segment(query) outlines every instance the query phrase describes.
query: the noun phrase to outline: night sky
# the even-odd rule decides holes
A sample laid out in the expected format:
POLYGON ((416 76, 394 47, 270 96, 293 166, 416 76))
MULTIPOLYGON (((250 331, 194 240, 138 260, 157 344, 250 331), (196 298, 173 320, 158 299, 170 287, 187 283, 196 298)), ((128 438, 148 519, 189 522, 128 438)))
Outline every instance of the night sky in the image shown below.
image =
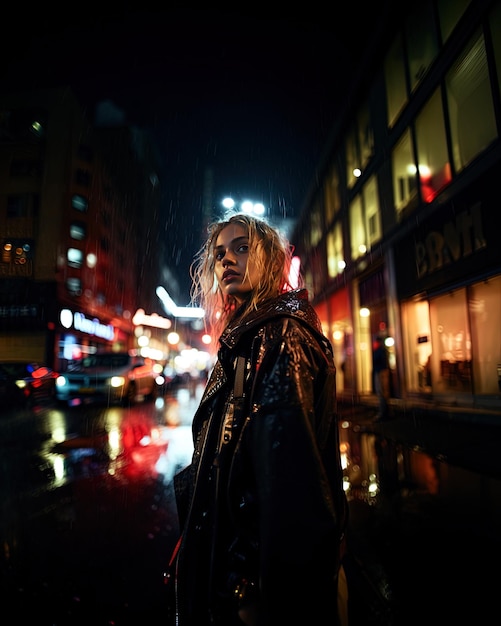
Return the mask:
POLYGON ((2 90, 13 90, 70 85, 88 110, 106 113, 107 120, 139 126, 153 137, 160 159, 167 263, 177 277, 170 290, 181 305, 189 303, 189 264, 201 242, 207 178, 210 172, 210 205, 217 210, 224 195, 264 202, 274 218, 295 218, 314 178, 315 168, 343 96, 344 83, 357 64, 371 20, 367 15, 359 26, 350 17, 360 17, 360 9, 343 7, 343 20, 333 18, 330 6, 328 13, 318 10, 305 16, 303 10, 273 11, 170 8, 163 11, 100 10, 94 15, 78 16, 78 9, 68 9, 68 14, 28 13, 13 19, 11 30, 4 25, 1 52, 2 90))

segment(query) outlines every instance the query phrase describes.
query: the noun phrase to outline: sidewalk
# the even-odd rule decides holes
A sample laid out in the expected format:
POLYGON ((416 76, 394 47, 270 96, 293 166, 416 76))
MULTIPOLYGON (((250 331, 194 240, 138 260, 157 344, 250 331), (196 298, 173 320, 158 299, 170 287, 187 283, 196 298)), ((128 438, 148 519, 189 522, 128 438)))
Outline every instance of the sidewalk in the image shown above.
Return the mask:
MULTIPOLYGON (((395 398, 390 398, 390 409, 394 417, 409 415, 424 418, 431 416, 445 420, 453 420, 457 422, 472 422, 476 424, 501 426, 501 396, 498 405, 491 408, 459 405, 418 398, 405 399, 395 398)), ((371 412, 375 415, 378 408, 378 401, 375 394, 367 394, 354 400, 341 392, 338 397, 338 405, 346 412, 352 412, 356 415, 364 415, 370 417, 371 412)))
POLYGON ((441 460, 495 477, 501 476, 501 463, 499 463, 499 451, 501 447, 501 408, 497 410, 440 405, 436 406, 429 403, 391 400, 391 418, 382 422, 375 422, 374 418, 377 412, 377 400, 375 396, 364 398, 359 404, 349 403, 344 400, 338 401, 338 411, 340 419, 352 422, 356 428, 370 431, 395 441, 399 441, 441 460))
POLYGON ((483 531, 485 525, 497 526, 492 507, 501 474, 499 451, 501 447, 501 411, 440 406, 396 401, 391 402, 391 419, 381 422, 374 422, 378 402, 374 397, 358 402, 337 401, 340 423, 347 421, 354 436, 374 435, 382 450, 393 450, 393 462, 397 464, 398 451, 402 446, 413 453, 426 453, 440 467, 438 491, 430 493, 407 482, 405 470, 397 479, 395 471, 401 471, 386 456, 380 467, 396 480, 396 491, 382 491, 377 503, 351 498, 347 554, 344 565, 349 585, 350 603, 350 626, 398 626, 402 625, 452 623, 474 611, 485 612, 495 594, 484 591, 491 583, 485 581, 485 576, 473 577, 469 573, 485 571, 485 560, 494 559, 501 549, 501 538, 495 528, 488 533, 483 531), (464 481, 469 474, 478 475, 478 496, 484 504, 480 507, 468 492, 464 481), (451 504, 443 491, 448 480, 458 490, 458 511, 450 510, 451 504), (429 621, 426 616, 433 614, 436 619, 429 621), (481 588, 480 578, 486 588, 481 588), (456 601, 462 597, 464 604, 456 601))

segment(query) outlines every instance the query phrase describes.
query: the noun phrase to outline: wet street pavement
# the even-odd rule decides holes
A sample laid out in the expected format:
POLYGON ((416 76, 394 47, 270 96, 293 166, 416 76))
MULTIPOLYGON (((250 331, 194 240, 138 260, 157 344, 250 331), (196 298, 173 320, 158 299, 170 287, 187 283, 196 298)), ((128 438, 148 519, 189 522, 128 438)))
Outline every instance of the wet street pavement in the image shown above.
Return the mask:
MULTIPOLYGON (((48 406, 0 417, 1 510, 0 533, 2 548, 0 563, 1 623, 6 626, 27 622, 42 626, 137 626, 165 624, 167 608, 163 572, 178 533, 172 484, 172 474, 191 460, 191 420, 200 397, 181 389, 163 402, 138 404, 130 409, 87 407, 69 410, 48 406)), ((501 428, 496 424, 474 425, 426 412, 399 411, 390 422, 372 423, 373 411, 367 406, 340 404, 340 432, 345 481, 350 510, 345 567, 349 585, 351 626, 406 626, 414 624, 484 623, 496 609, 499 576, 496 572, 501 553, 501 464, 498 460, 501 428)))
POLYGON ((138 404, 130 409, 87 407, 71 410, 41 406, 31 413, 3 416, 0 420, 2 479, 0 490, 1 505, 0 530, 3 549, 0 562, 1 624, 7 626, 30 623, 40 626, 80 626, 165 624, 166 601, 163 572, 178 535, 177 519, 172 486, 172 475, 191 459, 191 419, 198 403, 185 389, 161 403, 138 404))

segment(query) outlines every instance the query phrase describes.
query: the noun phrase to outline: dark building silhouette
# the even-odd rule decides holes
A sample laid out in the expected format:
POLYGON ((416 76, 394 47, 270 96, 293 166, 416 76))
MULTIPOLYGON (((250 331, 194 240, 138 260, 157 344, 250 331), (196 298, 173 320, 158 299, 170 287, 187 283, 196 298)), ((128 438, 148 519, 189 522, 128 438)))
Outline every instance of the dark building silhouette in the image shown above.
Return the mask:
MULTIPOLYGON (((92 350, 133 350, 138 348, 134 315, 139 308, 150 314, 163 312, 155 292, 161 274, 162 242, 160 238, 160 184, 154 152, 147 136, 139 130, 125 126, 101 127, 92 124, 69 88, 59 88, 1 96, 0 105, 0 360, 22 359, 45 362, 60 370, 68 359, 92 350)), ((150 346, 163 350, 165 332, 149 327, 150 346)))

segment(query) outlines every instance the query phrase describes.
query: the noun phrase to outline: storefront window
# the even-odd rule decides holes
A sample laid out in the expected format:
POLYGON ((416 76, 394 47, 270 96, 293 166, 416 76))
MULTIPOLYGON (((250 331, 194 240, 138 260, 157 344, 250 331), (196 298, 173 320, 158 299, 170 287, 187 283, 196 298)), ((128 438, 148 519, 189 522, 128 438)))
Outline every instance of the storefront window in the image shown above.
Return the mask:
POLYGON ((501 390, 501 326, 499 322, 501 318, 501 277, 498 276, 478 283, 472 286, 469 293, 469 312, 471 324, 472 343, 474 347, 473 358, 474 389, 476 394, 498 394, 501 390))
POLYGON ((498 322, 501 317, 501 275, 477 283, 469 287, 426 301, 403 303, 401 308, 405 350, 405 366, 408 391, 443 393, 471 393, 498 396, 501 389, 501 327, 498 322))
POLYGON ((338 391, 355 388, 353 336, 353 329, 351 320, 350 307, 348 293, 348 288, 343 288, 333 293, 329 298, 329 305, 331 321, 331 333, 329 336, 331 340, 334 352, 334 361, 336 365, 337 373, 336 383, 338 391))
POLYGON ((430 301, 430 311, 432 346, 432 373, 433 391, 439 393, 457 393, 472 392, 471 353, 471 335, 468 318, 466 295, 466 289, 460 289, 446 295, 438 297, 430 301))
POLYGON ((432 382, 431 369, 431 355, 432 351, 429 306, 428 300, 404 304, 402 308, 402 323, 404 331, 405 353, 405 364, 407 379, 407 387, 409 391, 416 391, 427 392, 431 391, 432 382))

